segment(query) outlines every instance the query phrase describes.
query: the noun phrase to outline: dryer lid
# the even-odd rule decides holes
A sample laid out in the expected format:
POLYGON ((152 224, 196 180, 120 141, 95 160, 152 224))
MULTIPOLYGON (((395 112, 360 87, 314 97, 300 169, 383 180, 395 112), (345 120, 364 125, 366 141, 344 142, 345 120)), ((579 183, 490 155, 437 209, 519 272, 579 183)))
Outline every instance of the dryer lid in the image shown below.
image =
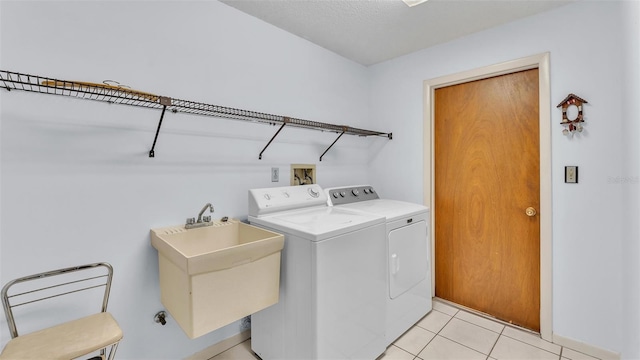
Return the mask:
POLYGON ((376 200, 371 200, 341 205, 338 207, 360 211, 361 211, 386 217, 388 221, 392 221, 401 218, 409 216, 413 216, 430 211, 428 207, 418 204, 396 200, 382 199, 374 199, 376 200))

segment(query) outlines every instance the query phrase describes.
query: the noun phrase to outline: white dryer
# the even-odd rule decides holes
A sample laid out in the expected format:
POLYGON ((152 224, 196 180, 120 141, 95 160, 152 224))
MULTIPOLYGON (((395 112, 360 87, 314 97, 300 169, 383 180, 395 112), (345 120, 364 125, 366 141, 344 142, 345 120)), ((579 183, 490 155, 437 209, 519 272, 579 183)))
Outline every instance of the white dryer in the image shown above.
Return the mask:
POLYGON ((251 224, 281 233, 286 237, 282 255, 280 289, 280 299, 278 303, 252 315, 252 350, 264 360, 279 359, 375 359, 385 351, 385 310, 386 274, 379 264, 385 261, 386 254, 384 217, 340 208, 327 206, 327 194, 317 185, 298 186, 249 190, 249 220, 251 224))
POLYGON ((388 199, 380 199, 373 187, 368 185, 329 188, 325 190, 328 196, 328 204, 335 208, 355 210, 361 212, 386 217, 386 258, 383 264, 386 264, 387 289, 386 294, 386 344, 389 345, 431 311, 432 307, 429 229, 430 223, 429 208, 418 204, 388 199))

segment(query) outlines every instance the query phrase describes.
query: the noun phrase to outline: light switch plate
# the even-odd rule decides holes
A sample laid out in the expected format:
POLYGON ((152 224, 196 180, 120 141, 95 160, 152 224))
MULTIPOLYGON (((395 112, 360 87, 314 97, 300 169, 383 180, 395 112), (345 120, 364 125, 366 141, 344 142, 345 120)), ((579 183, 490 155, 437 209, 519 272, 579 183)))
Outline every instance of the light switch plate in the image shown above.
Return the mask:
POLYGON ((565 166, 565 183, 578 183, 578 166, 565 166))

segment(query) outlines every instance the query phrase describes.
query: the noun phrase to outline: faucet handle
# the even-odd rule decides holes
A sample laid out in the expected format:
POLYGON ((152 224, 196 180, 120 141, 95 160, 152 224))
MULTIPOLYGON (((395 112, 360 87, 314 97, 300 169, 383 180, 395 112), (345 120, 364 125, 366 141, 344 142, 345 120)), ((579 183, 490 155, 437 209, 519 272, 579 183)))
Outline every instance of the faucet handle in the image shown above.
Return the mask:
POLYGON ((186 224, 190 225, 195 224, 195 218, 193 217, 191 218, 187 218, 186 220, 186 224))
POLYGON ((203 222, 211 222, 211 216, 203 216, 203 222))

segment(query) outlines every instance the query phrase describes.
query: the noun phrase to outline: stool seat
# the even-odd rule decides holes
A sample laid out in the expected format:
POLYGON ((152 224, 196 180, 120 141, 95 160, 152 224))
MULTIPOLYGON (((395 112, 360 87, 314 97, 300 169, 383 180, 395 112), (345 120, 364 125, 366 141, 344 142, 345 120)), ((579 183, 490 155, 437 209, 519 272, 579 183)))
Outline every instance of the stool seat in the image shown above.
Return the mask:
POLYGON ((109 312, 101 312, 89 316, 16 337, 9 341, 0 355, 0 359, 4 360, 17 359, 52 359, 69 360, 104 348, 120 341, 123 336, 122 330, 109 312))

